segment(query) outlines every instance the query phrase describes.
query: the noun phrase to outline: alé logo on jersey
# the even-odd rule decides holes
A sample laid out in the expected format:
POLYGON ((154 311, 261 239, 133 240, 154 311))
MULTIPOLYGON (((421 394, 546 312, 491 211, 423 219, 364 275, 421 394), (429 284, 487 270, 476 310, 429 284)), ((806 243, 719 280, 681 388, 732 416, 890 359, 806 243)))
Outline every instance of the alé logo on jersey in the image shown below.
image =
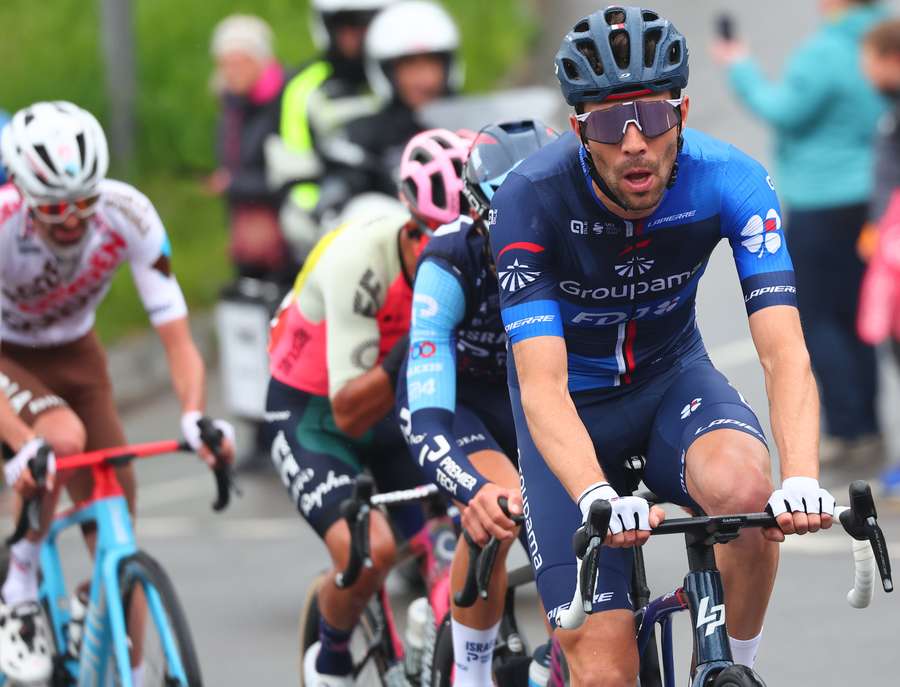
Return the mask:
POLYGON ((524 251, 535 255, 541 253, 545 250, 542 246, 529 242, 514 242, 503 248, 498 255, 498 263, 502 266, 498 271, 498 280, 501 288, 510 293, 514 293, 532 283, 540 276, 541 272, 533 268, 529 263, 529 259, 524 257, 520 262, 519 257, 514 257, 512 263, 503 264, 502 258, 508 251, 524 251))
POLYGON ((778 233, 782 227, 782 221, 777 211, 773 208, 769 210, 764 220, 760 215, 752 215, 741 231, 741 236, 746 237, 741 244, 750 252, 761 258, 768 254, 774 254, 779 250, 783 242, 782 236, 778 233))

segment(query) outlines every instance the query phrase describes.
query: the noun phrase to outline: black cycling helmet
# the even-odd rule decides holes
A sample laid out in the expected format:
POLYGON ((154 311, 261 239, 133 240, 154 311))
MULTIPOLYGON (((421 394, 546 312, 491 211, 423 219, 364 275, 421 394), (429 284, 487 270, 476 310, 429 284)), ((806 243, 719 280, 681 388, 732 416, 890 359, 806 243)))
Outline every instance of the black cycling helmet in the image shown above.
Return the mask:
POLYGON ((611 6, 581 19, 565 37, 555 58, 555 70, 564 97, 569 105, 601 101, 621 93, 632 93, 645 89, 654 92, 683 89, 687 86, 689 73, 687 44, 684 37, 671 22, 661 17, 654 11, 633 6, 611 6), (618 60, 612 44, 621 35, 625 36, 627 49, 626 55, 618 54, 618 60))
POLYGON ((523 120, 489 125, 483 128, 477 135, 471 147, 463 172, 464 187, 463 192, 473 212, 484 221, 489 211, 492 197, 510 172, 532 153, 556 139, 559 134, 538 120, 523 120))

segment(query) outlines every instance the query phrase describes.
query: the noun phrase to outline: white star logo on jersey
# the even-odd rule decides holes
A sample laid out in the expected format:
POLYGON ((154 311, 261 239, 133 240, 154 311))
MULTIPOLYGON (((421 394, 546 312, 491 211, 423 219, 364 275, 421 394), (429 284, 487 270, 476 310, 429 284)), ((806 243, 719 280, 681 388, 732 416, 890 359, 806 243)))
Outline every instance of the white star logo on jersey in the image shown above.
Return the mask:
POLYGON ((781 235, 777 233, 782 227, 781 218, 775 209, 770 209, 764 221, 760 215, 753 215, 741 231, 741 236, 748 237, 741 243, 747 250, 760 258, 764 257, 766 253, 773 254, 779 250, 783 242, 781 235))
POLYGON ((642 275, 649 271, 655 265, 655 260, 637 255, 631 258, 624 263, 615 266, 615 270, 618 275, 627 278, 631 278, 636 275, 642 275))
POLYGON ((499 272, 498 276, 500 284, 503 289, 513 293, 531 283, 535 281, 541 272, 532 270, 528 264, 520 263, 516 258, 513 263, 506 269, 499 272))

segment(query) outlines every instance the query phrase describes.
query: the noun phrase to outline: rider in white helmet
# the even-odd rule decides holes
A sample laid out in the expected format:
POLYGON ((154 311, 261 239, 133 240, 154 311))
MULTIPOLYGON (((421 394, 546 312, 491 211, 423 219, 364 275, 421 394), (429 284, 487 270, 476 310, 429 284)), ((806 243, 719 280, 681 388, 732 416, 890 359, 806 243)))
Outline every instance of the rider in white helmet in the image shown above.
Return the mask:
MULTIPOLYGON (((0 135, 0 154, 12 183, 0 187, 0 441, 5 482, 14 489, 18 503, 39 489, 27 468, 34 457, 50 448, 47 491, 53 495, 55 457, 121 445, 126 441, 113 400, 104 352, 93 330, 95 313, 119 265, 128 261, 142 302, 163 343, 182 410, 181 430, 187 442, 211 462, 212 456, 201 445, 197 423, 204 409, 204 367, 190 334, 184 298, 170 267, 171 247, 160 219, 148 198, 130 185, 107 179, 108 151, 104 132, 93 115, 69 102, 38 102, 16 113, 0 135)), ((38 602, 38 565, 40 544, 55 506, 54 498, 47 497, 40 527, 10 548, 10 566, 0 592, 0 671, 14 685, 44 685, 51 676, 50 634, 38 602)), ((92 491, 90 473, 76 475, 66 484, 73 501, 84 500, 92 491)), ((131 465, 116 470, 132 510, 135 496, 135 481, 131 465)), ((225 422, 215 421, 229 438, 234 430, 225 422)), ((234 453, 231 439, 226 451, 234 453)))
POLYGON ((395 0, 311 0, 310 28, 319 54, 301 66, 286 86, 282 101, 280 133, 287 156, 270 155, 268 162, 276 182, 295 182, 283 207, 281 218, 283 229, 300 261, 318 238, 318 226, 312 214, 319 201, 320 181, 325 169, 321 151, 330 137, 350 120, 376 111, 380 104, 368 87, 363 58, 363 49, 368 27, 378 11, 392 4, 395 0))
POLYGON ((462 88, 463 66, 458 54, 460 39, 458 27, 442 5, 424 0, 402 0, 381 11, 371 25, 365 43, 366 72, 372 89, 384 102, 382 109, 375 114, 359 118, 348 124, 340 140, 341 145, 324 151, 335 166, 323 182, 323 202, 336 206, 361 193, 373 191, 391 195, 396 195, 396 172, 404 146, 410 138, 426 128, 418 119, 417 111, 429 102, 453 93, 462 88))

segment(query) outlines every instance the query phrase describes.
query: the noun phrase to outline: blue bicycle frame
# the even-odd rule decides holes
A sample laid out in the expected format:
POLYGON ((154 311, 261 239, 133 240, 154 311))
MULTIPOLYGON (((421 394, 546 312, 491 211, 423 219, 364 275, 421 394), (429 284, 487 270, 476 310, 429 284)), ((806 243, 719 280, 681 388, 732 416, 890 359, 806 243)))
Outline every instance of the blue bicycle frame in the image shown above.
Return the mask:
MULTIPOLYGON (((119 494, 100 498, 57 517, 52 524, 42 547, 40 558, 43 579, 40 589, 40 598, 48 612, 57 650, 63 655, 67 643, 66 631, 69 620, 69 597, 66 589, 57 539, 64 530, 83 523, 95 522, 97 526, 97 545, 89 599, 79 660, 68 659, 63 666, 79 687, 106 687, 115 684, 109 665, 110 658, 114 659, 120 687, 133 687, 125 613, 121 600, 120 573, 128 558, 138 552, 126 499, 119 494)), ((150 621, 156 626, 167 662, 169 675, 186 687, 188 683, 174 637, 159 594, 150 581, 144 578, 141 582, 147 601, 150 621)), ((0 675, 0 686, 6 683, 5 676, 0 675)))

